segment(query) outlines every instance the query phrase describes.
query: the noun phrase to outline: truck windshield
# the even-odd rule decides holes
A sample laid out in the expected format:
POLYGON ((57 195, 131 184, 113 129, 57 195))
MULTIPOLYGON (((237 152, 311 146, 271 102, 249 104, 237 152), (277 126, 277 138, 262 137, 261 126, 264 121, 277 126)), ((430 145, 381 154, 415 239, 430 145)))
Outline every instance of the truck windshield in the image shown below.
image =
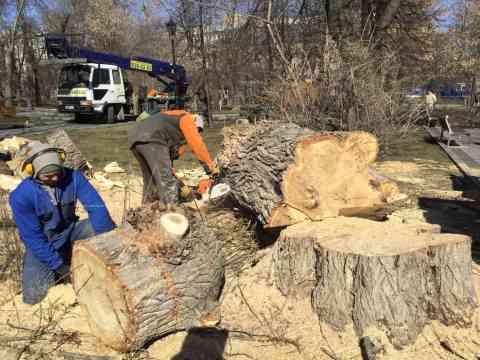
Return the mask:
POLYGON ((73 66, 68 66, 63 68, 60 74, 59 83, 59 88, 64 88, 62 89, 68 88, 70 89, 76 87, 84 87, 88 88, 90 85, 90 80, 89 82, 91 68, 88 66, 78 65, 73 66))

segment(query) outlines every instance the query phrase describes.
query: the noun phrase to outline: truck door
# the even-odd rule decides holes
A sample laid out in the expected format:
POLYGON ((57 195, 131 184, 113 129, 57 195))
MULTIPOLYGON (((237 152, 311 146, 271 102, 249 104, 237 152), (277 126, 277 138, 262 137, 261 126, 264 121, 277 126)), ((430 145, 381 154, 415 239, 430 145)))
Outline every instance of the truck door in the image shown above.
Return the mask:
POLYGON ((120 70, 118 69, 113 69, 112 72, 112 77, 115 91, 116 103, 126 104, 125 88, 124 87, 122 74, 120 70))
POLYGON ((111 94, 114 92, 113 87, 110 80, 110 70, 105 68, 95 68, 93 72, 92 80, 93 94, 93 98, 94 102, 103 104, 107 103, 111 103, 113 99, 111 94))

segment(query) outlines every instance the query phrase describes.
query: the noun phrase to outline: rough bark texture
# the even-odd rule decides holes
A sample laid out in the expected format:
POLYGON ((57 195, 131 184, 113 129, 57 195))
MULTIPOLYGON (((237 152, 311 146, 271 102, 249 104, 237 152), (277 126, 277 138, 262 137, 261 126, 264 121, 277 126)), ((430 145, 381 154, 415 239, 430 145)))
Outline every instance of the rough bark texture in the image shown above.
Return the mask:
POLYGON ((87 161, 74 143, 63 129, 59 129, 52 134, 47 138, 47 142, 55 146, 64 150, 66 154, 65 166, 75 169, 83 170, 88 168, 87 161))
POLYGON ((263 223, 267 223, 271 212, 282 200, 282 195, 279 187, 283 173, 294 159, 294 151, 296 143, 296 139, 300 136, 314 133, 296 126, 288 126, 277 129, 270 128, 271 136, 265 137, 267 128, 247 126, 247 127, 228 128, 224 130, 224 140, 221 153, 219 157, 226 175, 226 180, 232 188, 232 194, 240 205, 256 214, 263 223))
POLYGON ((477 304, 472 281, 470 238, 464 235, 440 234, 437 226, 426 225, 421 227, 390 222, 376 222, 364 219, 338 217, 334 219, 327 219, 321 222, 297 224, 284 230, 275 245, 274 256, 274 276, 276 285, 284 295, 312 296, 312 305, 320 320, 340 331, 353 322, 354 327, 360 337, 371 326, 384 329, 395 347, 401 347, 413 343, 429 320, 438 320, 447 325, 466 327, 471 325, 471 317, 477 304))
MULTIPOLYGON (((197 218, 190 219, 190 230, 186 236, 174 243, 162 239, 154 229, 138 231, 131 227, 121 228, 76 244, 73 253, 73 284, 78 296, 79 301, 86 309, 93 334, 105 344, 120 351, 126 351, 139 348, 149 341, 175 331, 208 324, 216 310, 224 276, 224 260, 220 241, 215 238, 210 230, 197 218)), ((155 223, 155 219, 151 218, 149 223, 155 223)))
POLYGON ((316 133, 293 124, 267 123, 254 126, 227 128, 224 133, 224 143, 219 158, 226 176, 225 180, 231 187, 233 196, 240 205, 257 216, 260 221, 268 227, 286 226, 306 220, 319 220, 340 215, 352 215, 397 199, 400 194, 397 187, 389 179, 378 177, 369 169, 369 165, 376 159, 378 152, 378 143, 374 136, 365 132, 316 133))

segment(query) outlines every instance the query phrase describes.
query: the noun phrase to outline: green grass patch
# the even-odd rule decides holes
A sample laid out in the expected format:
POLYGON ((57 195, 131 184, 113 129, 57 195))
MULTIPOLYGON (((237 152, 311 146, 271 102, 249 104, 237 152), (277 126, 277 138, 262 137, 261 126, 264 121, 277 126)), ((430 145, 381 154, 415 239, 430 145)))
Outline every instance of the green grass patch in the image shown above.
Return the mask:
MULTIPOLYGON (((127 142, 127 132, 135 123, 130 124, 77 130, 66 130, 85 157, 96 169, 100 170, 110 162, 117 161, 121 167, 139 174, 140 170, 137 161, 129 149, 127 142)), ((389 146, 385 160, 406 161, 411 161, 416 158, 434 160, 440 162, 450 162, 449 158, 437 144, 430 140, 429 135, 422 129, 418 129, 399 139, 389 146)), ((216 157, 223 139, 220 126, 211 128, 206 128, 202 135, 212 157, 216 157)), ((177 168, 189 168, 200 166, 192 152, 188 151, 183 157, 173 165, 177 168)), ((45 141, 47 134, 29 136, 29 138, 45 141)))
MULTIPOLYGON (((127 132, 135 123, 114 126, 112 127, 104 127, 83 129, 67 130, 68 134, 87 160, 93 165, 95 169, 101 169, 109 163, 114 161, 118 162, 121 167, 128 170, 139 173, 140 169, 137 161, 128 147, 127 140, 127 132)), ((215 157, 219 150, 223 138, 221 134, 221 128, 206 128, 202 135, 212 157, 215 157)), ((188 150, 185 155, 179 160, 173 165, 177 168, 200 166, 194 155, 188 150)), ((49 133, 29 136, 27 137, 36 140, 45 141, 49 133)))
POLYGON ((451 162, 451 161, 447 154, 443 151, 439 145, 434 142, 426 131, 422 129, 417 129, 407 134, 406 136, 399 138, 389 146, 385 160, 400 161, 411 161, 414 159, 423 159, 432 160, 440 162, 451 162))

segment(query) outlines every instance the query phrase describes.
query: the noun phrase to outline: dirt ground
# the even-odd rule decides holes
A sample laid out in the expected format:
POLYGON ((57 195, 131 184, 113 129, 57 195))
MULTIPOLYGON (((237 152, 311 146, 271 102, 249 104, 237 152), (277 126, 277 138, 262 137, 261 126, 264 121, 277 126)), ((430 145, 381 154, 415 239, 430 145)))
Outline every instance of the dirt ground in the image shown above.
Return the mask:
MULTIPOLYGON (((271 276, 271 250, 267 247, 257 253, 259 260, 255 266, 246 265, 240 274, 229 273, 221 301, 222 322, 219 328, 199 331, 181 332, 168 336, 153 343, 143 352, 126 355, 119 354, 98 343, 89 333, 88 322, 81 308, 75 301, 75 295, 70 285, 60 285, 52 288, 47 298, 39 306, 22 305, 21 298, 13 284, 5 284, 0 290, 0 342, 6 352, 3 358, 16 359, 23 350, 21 359, 48 358, 62 359, 64 353, 76 353, 109 356, 115 359, 173 359, 178 360, 223 359, 361 359, 358 340, 352 329, 340 334, 319 323, 311 308, 309 299, 293 300, 283 297, 274 285, 271 276)), ((398 209, 390 216, 403 221, 416 221, 440 224, 444 231, 472 234, 478 233, 477 209, 476 202, 465 193, 461 175, 453 164, 418 159, 407 162, 389 161, 376 164, 379 171, 397 181, 410 198, 397 205, 398 209)), ((426 328, 414 345, 401 351, 394 350, 383 333, 375 329, 370 330, 369 335, 377 338, 386 347, 381 359, 458 359, 458 355, 454 355, 439 344, 446 340, 456 352, 468 359, 474 359, 475 354, 480 351, 480 316, 477 312, 471 329, 446 328, 435 321, 426 328)), ((125 189, 107 190, 99 189, 116 222, 120 223, 123 216, 125 189)), ((130 207, 140 203, 141 180, 137 177, 131 179, 130 207)), ((480 266, 475 265, 473 275, 480 295, 480 266)))
MULTIPOLYGON (((90 334, 87 320, 70 285, 60 285, 51 289, 48 296, 41 304, 34 306, 22 304, 18 288, 12 283, 4 283, 0 288, 0 359, 68 359, 68 353, 93 354, 120 360, 148 359, 185 360, 247 359, 307 360, 322 359, 361 359, 358 339, 352 328, 341 334, 320 323, 311 308, 310 299, 296 300, 285 298, 276 288, 271 277, 272 263, 271 247, 265 247, 257 252, 255 261, 246 263, 241 272, 228 272, 221 300, 222 320, 218 328, 179 332, 153 342, 144 351, 128 354, 120 354, 97 342, 90 334)), ((396 181, 409 198, 374 216, 380 221, 387 217, 403 222, 425 222, 440 225, 443 232, 468 234, 474 239, 473 252, 473 277, 478 295, 480 295, 480 229, 478 193, 447 158, 434 145, 422 143, 424 136, 418 136, 417 145, 409 145, 410 157, 400 160, 395 157, 375 165, 378 171, 396 181), (425 155, 429 150, 436 153, 425 155)), ((367 333, 385 347, 379 359, 475 359, 480 350, 480 310, 474 315, 472 327, 466 329, 448 328, 434 321, 426 327, 414 345, 400 351, 393 348, 381 330, 372 329, 367 333)), ((125 208, 139 206, 142 184, 138 175, 130 175, 122 180, 129 185, 127 191, 123 188, 104 189, 98 188, 116 222, 121 223, 125 208)))

